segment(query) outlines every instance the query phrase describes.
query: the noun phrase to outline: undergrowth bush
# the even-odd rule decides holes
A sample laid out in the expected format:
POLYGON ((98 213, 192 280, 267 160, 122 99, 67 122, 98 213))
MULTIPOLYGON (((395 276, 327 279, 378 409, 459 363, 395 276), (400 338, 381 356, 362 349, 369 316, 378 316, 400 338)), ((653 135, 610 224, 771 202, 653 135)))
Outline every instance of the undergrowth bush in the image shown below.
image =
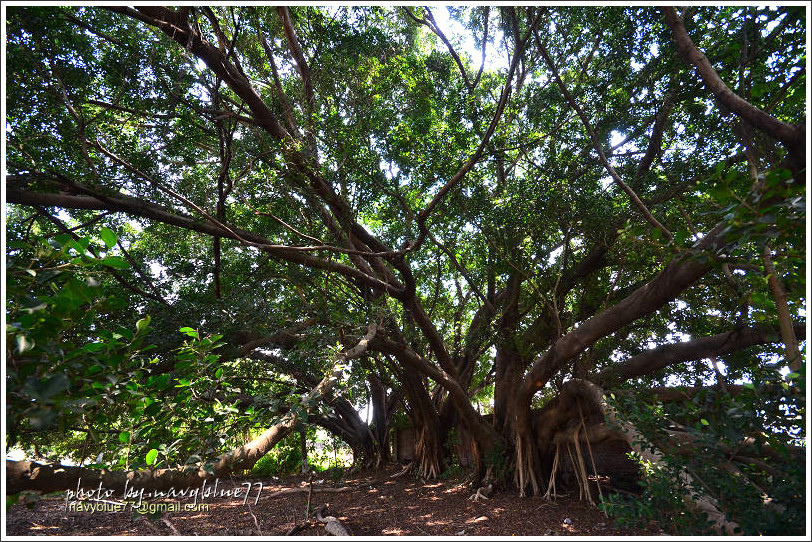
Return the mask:
POLYGON ((620 524, 639 526, 655 519, 670 535, 707 535, 710 526, 706 516, 692 505, 690 495, 712 498, 726 518, 740 527, 738 534, 749 536, 804 535, 806 516, 806 466, 802 456, 806 439, 802 424, 805 419, 805 378, 795 373, 783 378, 777 371, 757 375, 735 396, 716 388, 703 389, 688 401, 664 404, 628 395, 613 398, 615 410, 641 433, 643 448, 663 448, 662 443, 673 448, 656 466, 641 461, 643 492, 638 498, 615 494, 605 496, 600 507, 620 524), (690 438, 680 446, 670 436, 669 427, 677 427, 690 438), (750 461, 731 461, 735 455, 749 457, 750 461), (694 480, 690 488, 685 481, 684 473, 694 480))
POLYGON ((603 495, 598 507, 619 525, 631 528, 644 527, 654 522, 664 529, 668 534, 680 536, 691 535, 712 534, 711 525, 706 516, 688 504, 688 488, 678 482, 680 476, 676 466, 666 463, 654 465, 644 460, 636 454, 630 452, 629 456, 640 465, 643 475, 640 482, 643 490, 639 496, 611 493, 603 495))

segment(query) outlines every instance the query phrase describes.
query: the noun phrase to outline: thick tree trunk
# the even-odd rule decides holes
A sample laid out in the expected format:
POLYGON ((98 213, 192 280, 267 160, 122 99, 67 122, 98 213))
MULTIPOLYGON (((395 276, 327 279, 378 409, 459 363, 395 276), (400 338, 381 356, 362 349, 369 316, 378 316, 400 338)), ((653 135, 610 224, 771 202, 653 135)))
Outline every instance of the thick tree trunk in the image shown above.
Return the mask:
POLYGON ((518 272, 514 272, 509 279, 505 292, 504 306, 498 329, 497 350, 494 362, 495 370, 493 425, 505 442, 514 442, 516 431, 514 425, 516 421, 515 404, 515 392, 520 386, 523 367, 521 357, 516 347, 516 328, 519 322, 519 311, 518 307, 521 282, 521 276, 518 272))
MULTIPOLYGON (((539 458, 535 456, 532 438, 530 406, 535 393, 540 390, 571 360, 599 339, 616 331, 639 318, 653 312, 674 298, 713 268, 707 261, 702 261, 688 253, 669 264, 654 278, 614 305, 583 322, 576 328, 558 339, 549 350, 539 356, 524 378, 521 385, 516 391, 517 440, 516 479, 521 492, 528 484, 535 493, 538 489, 539 458)), ((719 234, 723 225, 718 225, 695 246, 696 251, 705 251, 721 242, 719 234)))
MULTIPOLYGON (((432 363, 420 356, 403 343, 379 337, 373 344, 372 348, 395 356, 406 369, 401 373, 408 376, 410 368, 432 379, 448 391, 448 400, 452 402, 459 416, 461 423, 469 433, 475 442, 479 455, 485 455, 499 447, 499 437, 493 427, 476 411, 467 394, 461 387, 456 379, 432 363)), ((432 411, 436 412, 432 406, 432 411)))
MULTIPOLYGON (((371 390, 371 400, 373 424, 372 433, 378 452, 378 464, 383 463, 389 463, 391 460, 389 445, 390 421, 392 412, 399 401, 394 397, 395 400, 391 402, 387 400, 385 384, 374 374, 370 374, 368 378, 371 390)), ((399 395, 399 391, 393 391, 393 395, 399 395)))
POLYGON ((496 374, 494 392, 493 423, 496 430, 505 439, 512 441, 515 419, 515 392, 521 381, 521 359, 515 350, 504 348, 500 348, 497 352, 495 360, 496 368, 496 374))
POLYGON ((440 475, 443 469, 444 460, 440 435, 440 422, 439 415, 433 404, 420 375, 407 369, 401 372, 400 378, 404 385, 404 389, 411 411, 411 416, 415 431, 415 460, 418 473, 425 478, 432 479, 440 475))

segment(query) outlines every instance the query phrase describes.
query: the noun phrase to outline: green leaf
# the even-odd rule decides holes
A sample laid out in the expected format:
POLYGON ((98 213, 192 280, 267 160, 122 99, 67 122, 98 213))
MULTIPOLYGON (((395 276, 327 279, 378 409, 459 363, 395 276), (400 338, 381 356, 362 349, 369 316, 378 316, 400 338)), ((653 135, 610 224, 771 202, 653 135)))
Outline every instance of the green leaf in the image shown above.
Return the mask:
POLYGON ((154 448, 153 447, 146 455, 146 464, 149 465, 153 465, 156 461, 158 454, 158 450, 154 448))
POLYGON ((171 378, 169 374, 165 373, 158 375, 155 381, 156 387, 161 390, 166 389, 170 383, 171 378))
POLYGON ((90 343, 82 347, 82 351, 90 353, 99 352, 105 348, 105 344, 101 342, 93 342, 95 343, 90 343))
POLYGON ((705 426, 709 426, 711 424, 705 418, 701 418, 700 420, 701 424, 705 426))
POLYGON ((195 329, 188 327, 183 327, 178 330, 182 333, 186 334, 186 335, 194 338, 199 339, 199 335, 197 331, 195 329))
POLYGON ((162 404, 159 402, 155 402, 148 405, 144 410, 144 415, 150 417, 155 416, 161 412, 162 408, 162 404))
POLYGON ((116 245, 117 238, 114 232, 110 229, 106 227, 103 227, 100 232, 100 236, 108 249, 116 245))
POLYGON ((149 325, 151 321, 151 320, 150 316, 145 316, 145 317, 137 321, 136 326, 137 331, 140 332, 144 331, 149 329, 149 325))
POLYGON ((100 261, 103 265, 116 269, 128 269, 130 266, 128 262, 122 258, 118 256, 108 256, 100 261))
POLYGON ((129 431, 124 431, 119 434, 118 439, 120 442, 125 443, 125 444, 130 442, 131 434, 129 431))

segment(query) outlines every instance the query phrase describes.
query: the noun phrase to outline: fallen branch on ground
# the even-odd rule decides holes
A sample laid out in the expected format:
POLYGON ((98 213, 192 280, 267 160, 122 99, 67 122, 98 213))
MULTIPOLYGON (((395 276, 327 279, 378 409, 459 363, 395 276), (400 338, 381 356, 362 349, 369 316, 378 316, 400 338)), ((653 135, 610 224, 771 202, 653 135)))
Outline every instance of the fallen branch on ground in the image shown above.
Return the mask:
POLYGON ((285 533, 285 536, 290 536, 307 528, 314 524, 314 520, 309 520, 296 524, 285 533))
POLYGON ((172 531, 175 536, 181 536, 181 534, 175 526, 171 523, 167 517, 162 517, 161 519, 163 523, 167 525, 172 531))

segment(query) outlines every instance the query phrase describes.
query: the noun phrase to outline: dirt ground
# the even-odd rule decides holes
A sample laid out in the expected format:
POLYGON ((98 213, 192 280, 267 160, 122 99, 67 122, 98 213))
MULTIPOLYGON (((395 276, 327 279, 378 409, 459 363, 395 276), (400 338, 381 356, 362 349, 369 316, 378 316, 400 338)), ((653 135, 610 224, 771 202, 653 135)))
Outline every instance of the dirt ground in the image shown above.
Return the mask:
MULTIPOLYGON (((202 491, 198 493, 198 510, 184 510, 186 504, 194 505, 193 498, 146 499, 142 502, 153 508, 153 518, 127 507, 118 512, 116 496, 97 504, 107 509, 76 510, 77 504, 69 505, 65 496, 47 497, 36 502, 31 508, 19 503, 9 508, 5 519, 6 535, 117 536, 283 536, 298 526, 297 535, 314 536, 328 535, 322 523, 304 520, 309 495, 311 510, 329 505, 323 515, 333 515, 355 536, 411 535, 416 536, 652 536, 662 534, 658 527, 630 530, 616 525, 594 506, 580 500, 577 492, 548 501, 540 497, 522 498, 512 491, 494 492, 490 499, 477 502, 469 500, 472 490, 462 479, 445 479, 423 483, 411 475, 391 478, 399 469, 394 465, 388 469, 349 475, 339 482, 313 477, 311 494, 306 475, 278 479, 236 478, 219 481, 204 500, 202 491), (340 487, 349 488, 339 492, 331 491, 340 487)), ((86 507, 92 503, 79 501, 86 507)))

